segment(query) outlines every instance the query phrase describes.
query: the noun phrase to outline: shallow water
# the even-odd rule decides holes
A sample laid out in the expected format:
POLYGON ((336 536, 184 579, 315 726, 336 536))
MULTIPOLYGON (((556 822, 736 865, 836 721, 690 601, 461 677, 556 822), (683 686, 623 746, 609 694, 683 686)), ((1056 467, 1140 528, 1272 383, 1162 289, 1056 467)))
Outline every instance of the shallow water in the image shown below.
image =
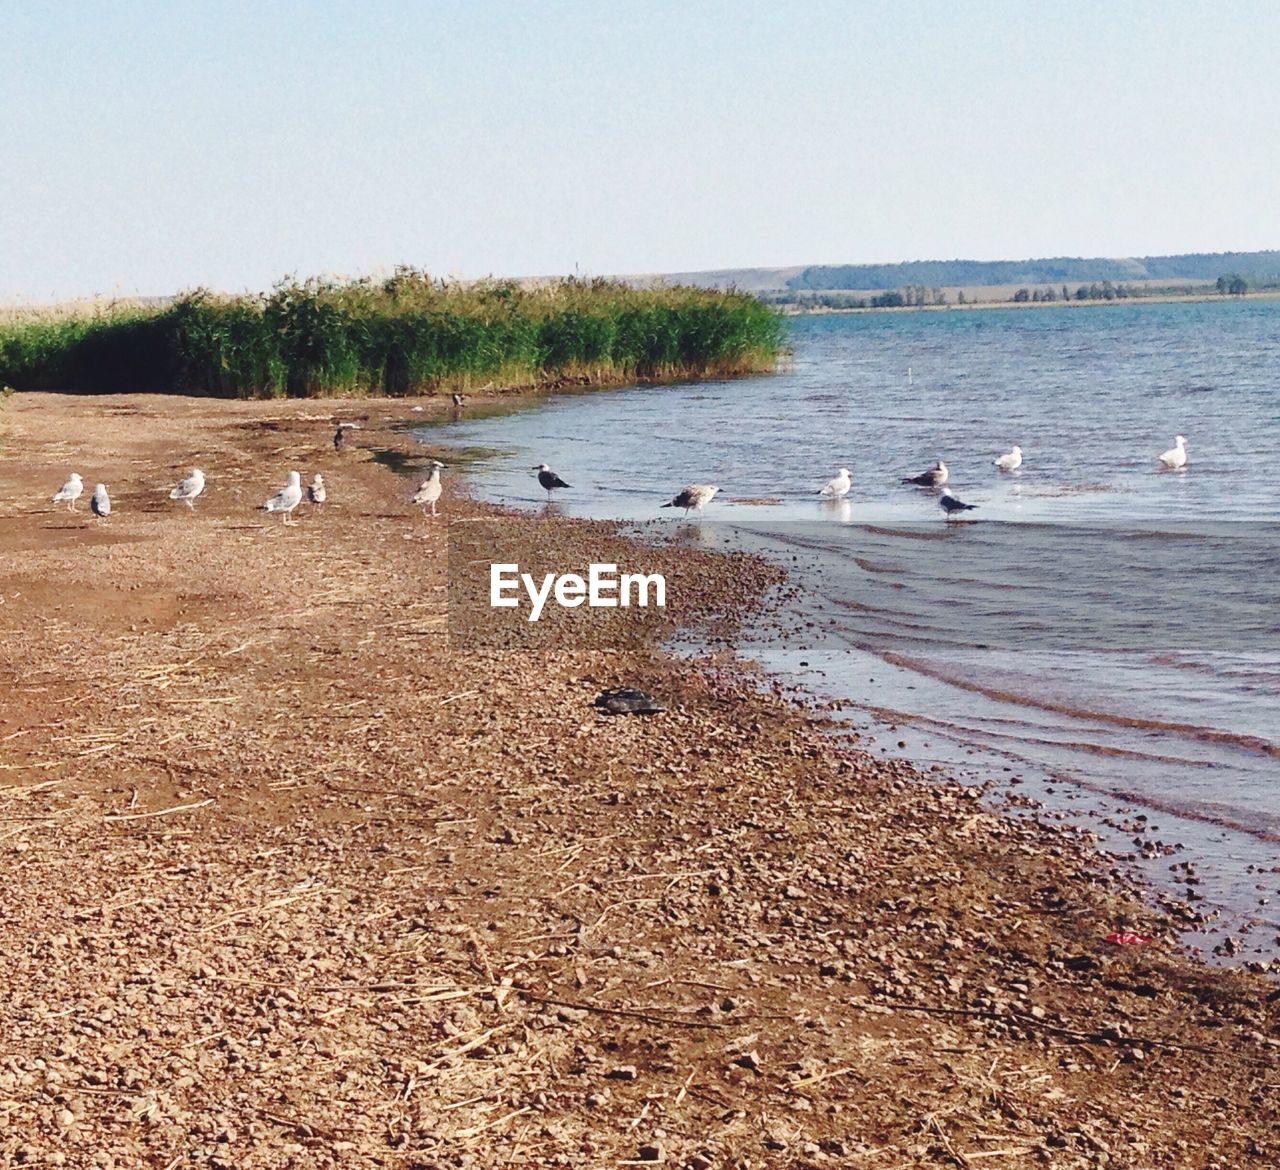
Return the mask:
POLYGON ((456 419, 444 439, 504 450, 476 469, 478 485, 492 498, 529 507, 544 503, 528 467, 545 460, 573 485, 556 499, 566 514, 648 520, 684 482, 715 482, 723 489, 701 525, 679 530, 702 543, 757 547, 785 563, 799 585, 798 634, 781 641, 765 636, 743 650, 842 708, 886 750, 982 778, 1018 778, 1025 793, 1087 824, 1162 884, 1221 912, 1203 943, 1239 938, 1244 959, 1276 956, 1280 881, 1280 609, 1275 604, 1280 563, 1280 505, 1270 464, 1280 436, 1280 301, 831 316, 793 322, 794 361, 783 374, 746 380, 555 396, 536 409, 456 419), (946 524, 932 493, 900 484, 941 457, 956 495, 979 506, 972 523, 946 524), (820 502, 815 490, 842 465, 854 471, 849 501, 820 502), (1161 471, 1154 457, 1187 434, 1192 462, 1184 472, 1161 471), (1025 450, 1022 470, 1002 475, 990 460, 1016 441, 1025 450), (1140 863, 1135 840, 1184 846, 1140 863))

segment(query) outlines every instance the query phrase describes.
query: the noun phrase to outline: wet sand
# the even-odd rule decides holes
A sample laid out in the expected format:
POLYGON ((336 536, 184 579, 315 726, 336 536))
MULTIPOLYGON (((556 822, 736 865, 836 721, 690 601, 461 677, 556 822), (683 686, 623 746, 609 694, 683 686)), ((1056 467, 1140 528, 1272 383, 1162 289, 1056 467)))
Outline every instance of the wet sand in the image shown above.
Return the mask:
MULTIPOLYGON (((430 455, 392 427, 414 416, 404 403, 267 402, 17 395, 0 404, 0 848, 4 867, 0 1161, 6 1164, 119 1167, 603 1166, 656 1161, 678 1166, 1264 1167, 1280 1163, 1275 1082, 1280 1030, 1274 986, 1255 974, 1207 969, 1179 952, 1173 928, 1075 835, 1055 822, 1002 818, 974 790, 873 757, 815 712, 790 703, 722 652, 680 663, 642 639, 621 648, 540 651, 448 646, 446 522, 486 514, 448 476, 439 519, 423 519, 406 502, 413 482, 375 454, 401 452, 409 473, 430 455), (325 474, 330 502, 289 528, 255 510, 293 468, 325 474), (110 484, 117 512, 102 525, 46 503, 69 469, 110 484), (591 700, 608 685, 641 685, 669 707, 651 719, 596 715, 591 700), (209 473, 209 493, 193 513, 166 500, 167 488, 195 464, 209 473), (335 416, 361 422, 346 453, 329 444, 335 416), (1154 939, 1136 947, 1104 942, 1117 929, 1154 939)), ((730 638, 734 609, 755 605, 774 577, 748 561, 726 576, 711 558, 676 549, 672 561, 711 601, 684 616, 730 638)), ((509 537, 572 554, 611 538, 603 525, 509 520, 509 537)))

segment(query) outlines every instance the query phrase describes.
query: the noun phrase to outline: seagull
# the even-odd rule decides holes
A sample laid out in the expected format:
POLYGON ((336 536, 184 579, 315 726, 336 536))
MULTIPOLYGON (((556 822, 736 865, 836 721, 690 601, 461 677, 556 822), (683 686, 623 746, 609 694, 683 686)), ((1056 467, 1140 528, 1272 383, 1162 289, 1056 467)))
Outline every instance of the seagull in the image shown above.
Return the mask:
POLYGON ((851 488, 851 472, 846 468, 841 468, 836 476, 825 484, 818 494, 823 497, 833 499, 841 499, 848 495, 851 488))
POLYGON ((549 501, 553 491, 558 488, 571 488, 571 485, 565 482, 544 463, 532 469, 537 472, 538 483, 547 491, 549 501))
POLYGON ((327 496, 326 488, 321 474, 317 472, 307 491, 308 500, 315 505, 322 505, 326 502, 327 496))
POLYGON ((269 513, 278 511, 282 513, 283 521, 286 526, 294 523, 290 518, 292 511, 301 501, 303 494, 300 479, 300 474, 297 470, 289 472, 286 485, 263 505, 263 509, 269 513))
POLYGON ((999 456, 993 461, 993 465, 1002 471, 1013 471, 1018 469, 1023 461, 1022 450, 1020 446, 1014 445, 1008 453, 999 456))
POLYGON ((465 396, 460 393, 454 392, 452 395, 452 403, 455 408, 460 408, 464 405, 466 400, 465 396))
POLYGON ((72 472, 64 484, 50 499, 54 503, 67 502, 70 511, 75 511, 75 502, 83 493, 83 482, 80 474, 72 472))
POLYGON ((1175 437, 1175 446, 1158 456, 1158 460, 1164 467, 1172 469, 1180 469, 1186 466, 1188 459, 1187 451, 1188 445, 1186 437, 1180 434, 1175 437))
POLYGON ((904 478, 903 483, 916 485, 924 487, 939 487, 946 483, 949 477, 949 472, 943 460, 938 460, 933 468, 917 476, 904 478))
POLYGON ((694 509, 701 515, 704 506, 712 500, 719 490, 718 485, 698 484, 686 485, 672 500, 660 506, 664 508, 673 507, 679 507, 684 509, 687 516, 690 509, 694 509))
POLYGON ((433 516, 437 515, 436 505, 442 494, 442 483, 440 475, 441 468, 445 465, 433 459, 429 465, 432 469, 428 478, 421 483, 418 489, 410 499, 413 504, 425 507, 429 505, 433 516))
POLYGON ((184 502, 194 510, 194 500, 203 493, 205 486, 205 476, 202 470, 198 468, 193 468, 188 476, 177 484, 170 492, 169 499, 184 502))
POLYGON ((947 488, 942 488, 938 501, 940 506, 949 519, 965 511, 976 509, 976 505, 963 503, 947 488))
POLYGON ((335 451, 340 452, 344 447, 347 441, 346 431, 350 429, 358 429, 359 424, 351 422, 338 421, 332 441, 335 451))
POLYGON ((99 483, 95 487, 90 500, 90 505, 93 515, 101 519, 107 518, 111 511, 111 504, 106 485, 99 483))

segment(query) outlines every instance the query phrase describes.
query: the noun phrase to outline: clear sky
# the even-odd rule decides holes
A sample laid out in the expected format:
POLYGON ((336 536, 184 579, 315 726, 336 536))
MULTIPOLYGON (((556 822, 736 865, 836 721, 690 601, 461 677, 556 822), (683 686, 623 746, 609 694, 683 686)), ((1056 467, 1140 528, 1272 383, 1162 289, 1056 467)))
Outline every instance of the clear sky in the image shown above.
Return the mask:
POLYGON ((367 273, 407 262, 441 275, 655 272, 741 266, 1056 255, 1127 255, 1280 247, 1280 5, 1271 0, 958 0, 911 4, 852 0, 495 0, 207 1, 2 0, 0 17, 0 299, 171 292, 181 288, 264 289, 285 273, 367 273))

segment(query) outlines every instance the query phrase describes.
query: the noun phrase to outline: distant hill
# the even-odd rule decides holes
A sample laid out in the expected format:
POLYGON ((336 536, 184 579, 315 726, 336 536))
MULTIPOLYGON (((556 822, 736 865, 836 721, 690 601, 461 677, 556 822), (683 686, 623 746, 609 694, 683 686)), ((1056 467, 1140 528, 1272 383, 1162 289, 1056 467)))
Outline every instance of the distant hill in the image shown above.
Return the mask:
POLYGON ((732 269, 664 274, 660 277, 624 278, 637 281, 660 279, 675 283, 722 288, 732 285, 749 292, 844 290, 885 290, 911 285, 934 287, 978 287, 1008 285, 1029 285, 1107 281, 1216 281, 1220 275, 1238 273, 1262 281, 1280 279, 1280 250, 1246 252, 1200 253, 1129 258, 1095 258, 1061 257, 1007 261, 944 260, 886 264, 826 265, 732 269))

